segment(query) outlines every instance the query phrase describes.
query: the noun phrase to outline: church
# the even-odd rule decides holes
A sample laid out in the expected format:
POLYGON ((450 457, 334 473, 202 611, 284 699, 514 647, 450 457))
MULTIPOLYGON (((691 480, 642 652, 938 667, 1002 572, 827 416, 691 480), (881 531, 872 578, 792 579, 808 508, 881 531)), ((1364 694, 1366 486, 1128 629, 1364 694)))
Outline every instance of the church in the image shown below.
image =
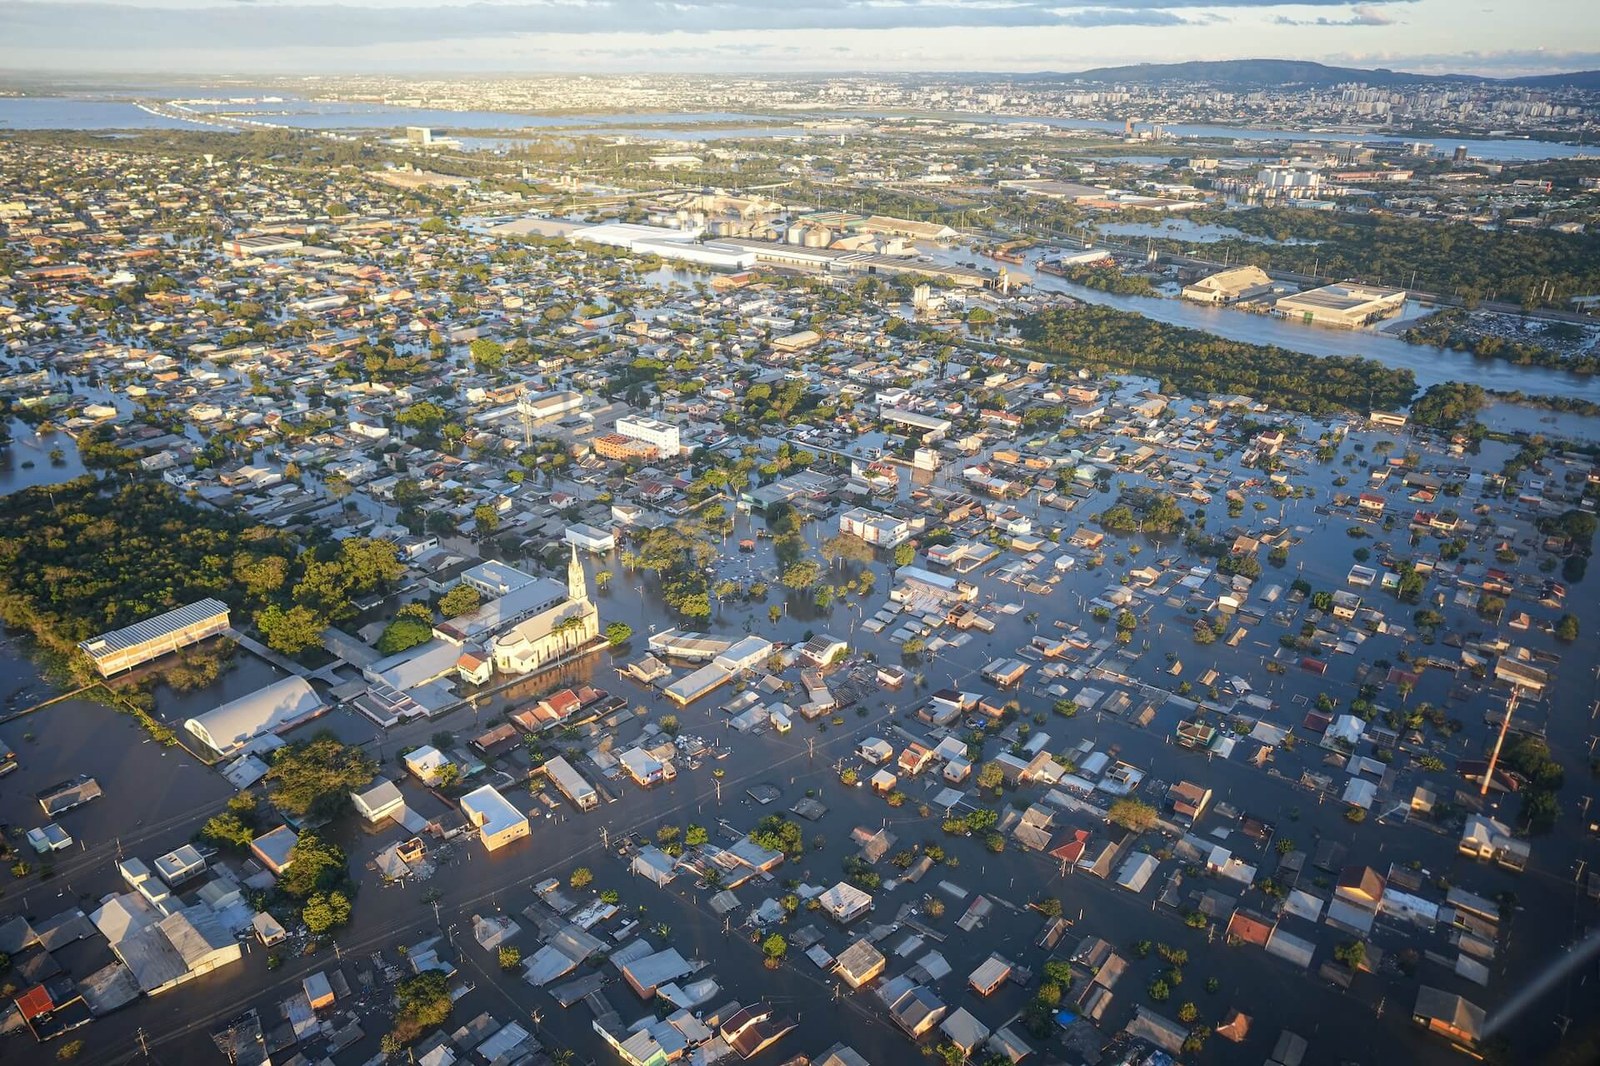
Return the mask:
POLYGON ((541 608, 497 634, 490 644, 493 665, 497 672, 514 675, 532 673, 586 645, 597 637, 599 632, 598 611, 590 599, 586 575, 576 549, 573 545, 569 560, 565 595, 557 601, 541 608))

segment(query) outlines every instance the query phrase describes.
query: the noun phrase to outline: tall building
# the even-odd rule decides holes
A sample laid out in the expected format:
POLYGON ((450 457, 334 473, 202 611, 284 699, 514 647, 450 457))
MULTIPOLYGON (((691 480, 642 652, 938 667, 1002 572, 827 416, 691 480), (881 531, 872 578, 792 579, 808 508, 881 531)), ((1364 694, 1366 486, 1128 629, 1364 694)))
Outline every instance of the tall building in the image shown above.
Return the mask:
POLYGON ((681 451, 679 427, 648 417, 622 417, 616 424, 616 431, 624 436, 651 444, 658 448, 663 458, 676 458, 681 451))

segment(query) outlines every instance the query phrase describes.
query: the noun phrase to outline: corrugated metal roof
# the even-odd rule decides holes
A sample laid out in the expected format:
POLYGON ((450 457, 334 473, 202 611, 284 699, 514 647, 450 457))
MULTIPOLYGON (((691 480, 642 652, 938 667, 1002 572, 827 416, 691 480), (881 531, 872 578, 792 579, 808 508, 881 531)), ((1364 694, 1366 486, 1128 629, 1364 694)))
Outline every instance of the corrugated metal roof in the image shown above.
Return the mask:
POLYGON ((230 608, 221 601, 211 597, 163 613, 122 628, 82 641, 79 646, 84 652, 96 660, 207 620, 219 614, 226 615, 230 608))

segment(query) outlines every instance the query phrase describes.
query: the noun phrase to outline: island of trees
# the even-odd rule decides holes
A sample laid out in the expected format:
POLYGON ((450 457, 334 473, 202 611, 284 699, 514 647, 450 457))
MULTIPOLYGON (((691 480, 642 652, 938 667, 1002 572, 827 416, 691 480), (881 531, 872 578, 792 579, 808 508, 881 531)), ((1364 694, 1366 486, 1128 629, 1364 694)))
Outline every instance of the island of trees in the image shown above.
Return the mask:
POLYGON ((1312 357, 1282 348, 1223 339, 1200 330, 1168 325, 1131 312, 1091 305, 1050 308, 1021 320, 1019 329, 1030 346, 1059 363, 1099 371, 1134 373, 1158 379, 1163 391, 1189 394, 1238 393, 1280 407, 1315 413, 1346 409, 1362 411, 1405 407, 1417 389, 1411 370, 1387 368, 1376 361, 1354 357, 1312 357))

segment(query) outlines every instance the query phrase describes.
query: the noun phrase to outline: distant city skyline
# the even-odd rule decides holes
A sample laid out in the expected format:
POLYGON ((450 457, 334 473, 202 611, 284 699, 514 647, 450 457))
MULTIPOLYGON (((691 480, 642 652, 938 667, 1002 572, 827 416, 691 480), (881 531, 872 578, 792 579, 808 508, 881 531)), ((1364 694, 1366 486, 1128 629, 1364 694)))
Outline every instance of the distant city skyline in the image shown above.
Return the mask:
POLYGON ((443 74, 592 72, 596 73, 987 72, 1069 71, 1124 63, 1247 58, 1289 58, 1360 67, 1505 76, 1600 68, 1600 25, 1586 0, 1531 0, 1515 5, 1466 6, 1447 0, 1370 0, 1364 3, 1227 0, 1201 7, 1184 0, 631 0, 437 0, 426 6, 388 0, 0 0, 0 68, 16 72, 319 73, 443 74))

